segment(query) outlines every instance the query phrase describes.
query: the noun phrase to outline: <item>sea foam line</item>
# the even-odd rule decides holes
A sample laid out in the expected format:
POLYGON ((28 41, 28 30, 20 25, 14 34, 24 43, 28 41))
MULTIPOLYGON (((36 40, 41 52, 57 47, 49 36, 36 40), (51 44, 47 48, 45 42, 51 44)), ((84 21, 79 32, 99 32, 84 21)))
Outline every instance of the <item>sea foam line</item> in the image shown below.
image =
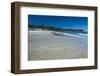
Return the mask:
POLYGON ((86 38, 88 36, 76 35, 68 33, 63 33, 63 35, 67 36, 71 36, 81 38, 86 38))

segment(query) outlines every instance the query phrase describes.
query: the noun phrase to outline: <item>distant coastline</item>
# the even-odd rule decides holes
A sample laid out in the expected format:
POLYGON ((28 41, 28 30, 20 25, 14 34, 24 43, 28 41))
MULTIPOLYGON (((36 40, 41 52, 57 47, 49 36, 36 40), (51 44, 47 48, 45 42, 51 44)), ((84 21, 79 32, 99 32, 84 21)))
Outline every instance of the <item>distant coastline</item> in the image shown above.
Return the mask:
POLYGON ((68 32, 81 33, 86 33, 87 34, 89 32, 82 30, 84 29, 65 29, 51 26, 41 25, 32 25, 28 24, 28 29, 31 30, 37 30, 35 29, 40 30, 46 30, 50 31, 63 32, 68 32))

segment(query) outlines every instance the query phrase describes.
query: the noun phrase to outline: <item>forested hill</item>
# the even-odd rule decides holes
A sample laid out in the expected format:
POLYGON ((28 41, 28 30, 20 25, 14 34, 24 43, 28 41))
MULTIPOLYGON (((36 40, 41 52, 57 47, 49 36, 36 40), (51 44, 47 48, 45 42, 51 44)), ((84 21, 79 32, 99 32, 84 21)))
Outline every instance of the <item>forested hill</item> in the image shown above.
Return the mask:
POLYGON ((29 23, 28 28, 33 30, 36 29, 49 30, 54 31, 67 32, 77 32, 88 33, 82 29, 69 29, 59 28, 51 26, 41 25, 30 25, 29 23))

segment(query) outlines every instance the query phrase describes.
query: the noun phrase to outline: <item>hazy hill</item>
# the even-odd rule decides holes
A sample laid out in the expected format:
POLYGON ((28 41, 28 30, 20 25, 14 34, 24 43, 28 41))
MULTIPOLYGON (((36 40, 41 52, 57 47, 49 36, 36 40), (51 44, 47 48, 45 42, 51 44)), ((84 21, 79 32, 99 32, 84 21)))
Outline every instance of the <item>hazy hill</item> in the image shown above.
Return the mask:
POLYGON ((82 29, 66 29, 54 27, 50 26, 42 25, 28 25, 28 28, 32 30, 36 29, 49 30, 62 32, 77 32, 88 33, 82 29))

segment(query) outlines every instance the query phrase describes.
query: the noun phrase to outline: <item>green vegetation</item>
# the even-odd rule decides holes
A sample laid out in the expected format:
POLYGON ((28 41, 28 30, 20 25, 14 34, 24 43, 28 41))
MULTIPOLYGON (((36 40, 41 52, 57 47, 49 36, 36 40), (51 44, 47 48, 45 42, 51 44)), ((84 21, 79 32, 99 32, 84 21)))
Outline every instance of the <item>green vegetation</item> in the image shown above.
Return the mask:
POLYGON ((63 32, 77 32, 88 33, 82 29, 66 29, 54 27, 50 26, 40 25, 28 25, 28 28, 31 30, 39 29, 44 30, 54 31, 63 32))

